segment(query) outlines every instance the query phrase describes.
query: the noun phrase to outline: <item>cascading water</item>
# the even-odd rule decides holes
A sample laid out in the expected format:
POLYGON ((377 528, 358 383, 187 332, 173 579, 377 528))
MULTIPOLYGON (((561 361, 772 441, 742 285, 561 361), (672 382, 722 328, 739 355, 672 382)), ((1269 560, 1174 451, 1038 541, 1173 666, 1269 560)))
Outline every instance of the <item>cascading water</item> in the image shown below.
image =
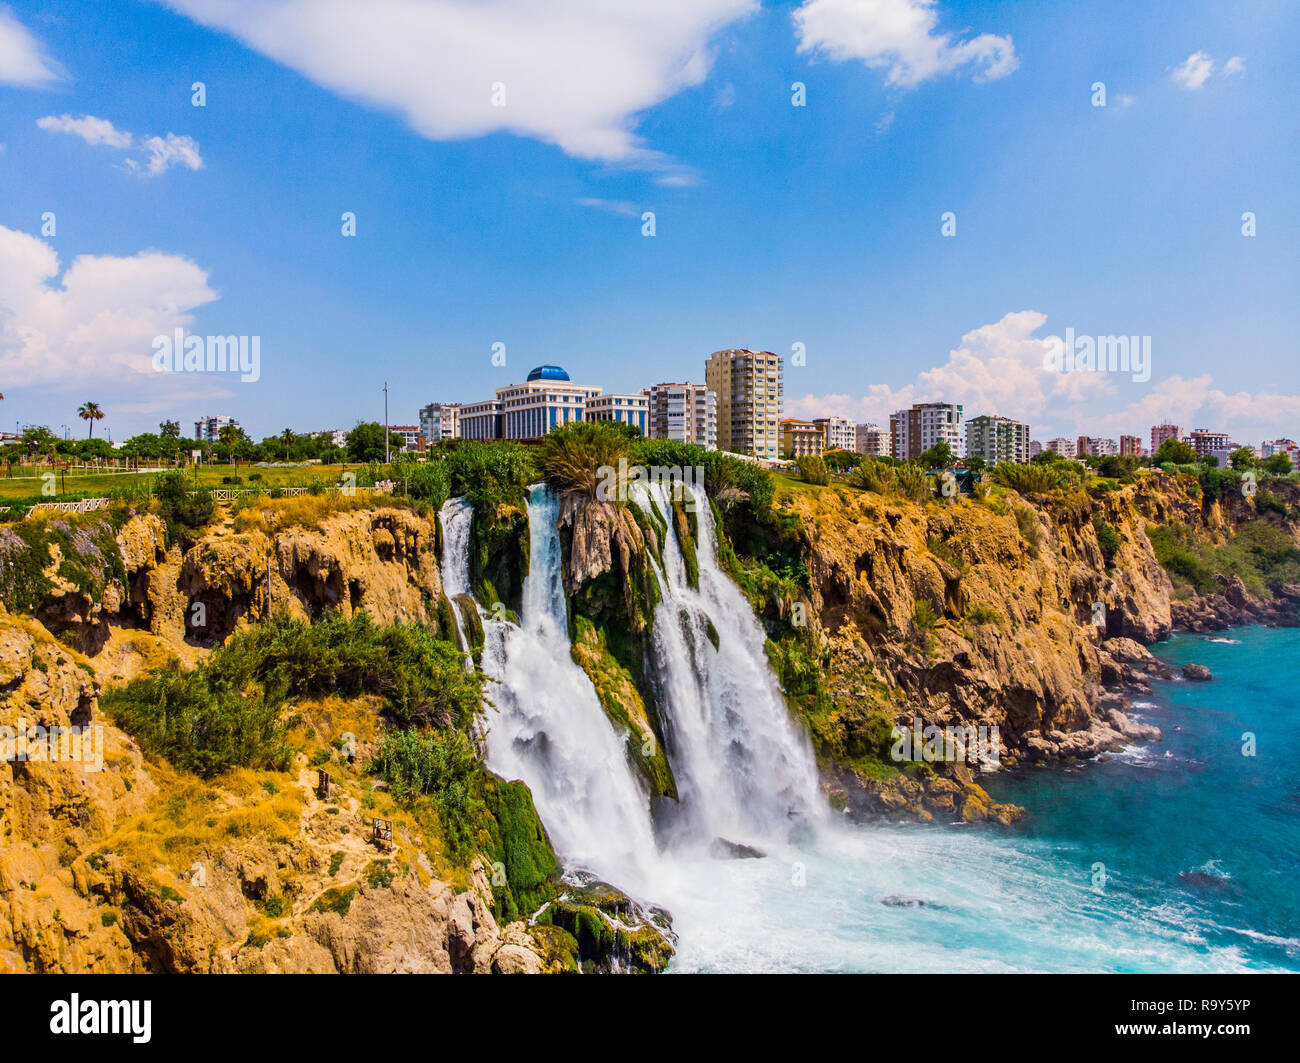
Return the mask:
POLYGON ((629 764, 624 738, 615 731, 584 671, 571 659, 566 601, 562 578, 562 554, 557 522, 560 501, 541 484, 531 489, 529 501, 530 565, 524 584, 520 625, 495 621, 484 614, 485 640, 482 667, 492 681, 488 695, 496 710, 488 714, 487 766, 505 778, 526 781, 551 839, 569 867, 586 869, 611 881, 632 886, 646 882, 657 859, 648 798, 629 764))
POLYGON ((461 497, 446 500, 439 512, 442 534, 442 544, 440 565, 443 589, 449 600, 455 622, 459 646, 464 652, 469 650, 460 603, 456 600, 456 596, 470 591, 469 546, 473 521, 473 506, 461 497))
POLYGON ((677 534, 668 486, 660 483, 633 485, 633 500, 648 512, 654 509, 668 526, 662 546, 663 574, 656 571, 661 593, 651 640, 651 671, 659 698, 668 756, 674 770, 681 800, 671 831, 674 843, 709 842, 719 837, 734 841, 780 842, 804 833, 825 817, 814 759, 806 737, 795 727, 764 652, 765 637, 746 599, 717 564, 716 532, 708 499, 701 487, 683 489, 683 505, 696 507, 698 589, 691 587, 677 534))

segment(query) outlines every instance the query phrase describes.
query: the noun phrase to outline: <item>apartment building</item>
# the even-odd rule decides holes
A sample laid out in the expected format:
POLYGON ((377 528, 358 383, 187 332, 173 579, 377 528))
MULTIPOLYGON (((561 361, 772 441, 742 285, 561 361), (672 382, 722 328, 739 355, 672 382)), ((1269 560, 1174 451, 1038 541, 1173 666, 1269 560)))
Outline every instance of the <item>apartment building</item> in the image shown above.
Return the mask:
POLYGON ((1133 435, 1121 435, 1119 442, 1119 451, 1121 456, 1126 457, 1141 457, 1144 453, 1140 437, 1133 435))
POLYGON ((717 447, 717 398, 715 393, 702 384, 666 382, 654 385, 643 392, 648 399, 649 425, 648 435, 654 438, 691 442, 712 450, 717 447))
POLYGON ((890 452, 890 442, 888 432, 873 423, 856 424, 854 433, 855 437, 854 448, 855 452, 869 457, 889 456, 890 452))
POLYGON ((1072 458, 1076 456, 1075 451, 1075 441, 1066 438, 1058 437, 1048 441, 1046 445, 1046 449, 1061 456, 1072 458))
POLYGON ((643 436, 647 434, 649 406, 649 398, 644 392, 633 395, 600 394, 585 401, 585 418, 590 421, 612 421, 627 424, 636 428, 643 436))
POLYGON ((241 425, 235 418, 223 415, 201 417, 194 422, 194 436, 195 440, 211 443, 218 443, 221 428, 228 426, 238 429, 241 425))
POLYGON ((912 460, 942 441, 947 442, 954 455, 960 455, 963 444, 962 433, 963 405, 934 402, 918 404, 890 415, 891 454, 901 460, 912 460))
POLYGON ((1181 426, 1166 424, 1152 426, 1150 433, 1151 453, 1154 455, 1162 442, 1169 438, 1180 442, 1183 438, 1183 432, 1181 426))
POLYGON ((706 387, 716 395, 717 411, 717 444, 720 449, 765 460, 776 460, 780 455, 780 413, 783 390, 781 358, 774 353, 740 349, 714 351, 706 361, 706 387))
POLYGON ((389 434, 398 434, 402 439, 402 449, 406 451, 424 451, 424 436, 419 425, 389 425, 389 434))
POLYGON ((435 444, 444 440, 459 438, 460 434, 459 414, 462 408, 462 403, 439 403, 435 402, 421 408, 419 412, 420 428, 427 443, 435 444))
POLYGON ((1230 439, 1227 433, 1212 431, 1198 427, 1188 434, 1187 440, 1194 449, 1198 460, 1203 460, 1214 451, 1229 449, 1230 439))
POLYGON ((824 448, 824 430, 813 422, 792 418, 786 418, 781 421, 781 457, 788 459, 794 459, 799 457, 820 455, 824 448))
POLYGON ((849 419, 836 416, 814 418, 813 422, 823 434, 823 449, 827 450, 840 449, 853 452, 856 442, 855 426, 849 419))
POLYGON ((1029 447, 1029 455, 1031 460, 1039 456, 1043 449, 1043 444, 1037 440, 1031 440, 1029 447))
POLYGON ((1112 456, 1119 454, 1119 448, 1117 442, 1111 438, 1078 436, 1076 443, 1075 452, 1076 457, 1093 456, 1112 456))
POLYGON ((1003 462, 1026 463, 1030 458, 1030 425, 1014 419, 996 415, 981 415, 970 420, 966 425, 966 455, 968 459, 980 457, 990 466, 1003 462))

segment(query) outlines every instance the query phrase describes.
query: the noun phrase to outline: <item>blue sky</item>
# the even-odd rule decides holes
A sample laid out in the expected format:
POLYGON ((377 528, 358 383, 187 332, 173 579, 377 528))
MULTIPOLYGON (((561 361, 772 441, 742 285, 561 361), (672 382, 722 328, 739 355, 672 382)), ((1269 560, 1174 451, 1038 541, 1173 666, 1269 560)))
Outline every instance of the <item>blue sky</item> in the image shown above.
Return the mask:
POLYGON ((564 365, 575 379, 623 392, 668 379, 703 379, 703 358, 719 347, 806 348, 807 365, 786 365, 786 408, 795 415, 838 413, 878 421, 912 400, 941 398, 1031 421, 1035 436, 1145 434, 1156 420, 1227 429, 1242 443, 1300 434, 1296 92, 1300 85, 1300 8, 1290 2, 990 3, 913 0, 662 0, 654 5, 596 0, 374 1, 358 6, 291 0, 10 0, 0 11, 0 423, 71 424, 82 401, 100 401, 114 439, 206 413, 233 413, 253 435, 337 427, 380 416, 386 378, 393 422, 412 422, 426 401, 476 401, 545 361, 564 365), (260 380, 153 372, 151 340, 179 325, 199 335, 260 336, 260 380), (1151 379, 1042 370, 1043 339, 1065 333, 1151 336, 1151 379), (341 236, 342 212, 356 212, 357 236, 341 236), (940 235, 943 212, 956 213, 956 236, 940 235), (205 83, 206 107, 191 106, 191 85, 205 83), (806 85, 806 107, 791 106, 793 82, 806 85), (642 212, 655 212, 655 236, 642 236, 642 212), (491 364, 493 343, 506 343, 506 366, 491 364), (1106 107, 1093 106, 1093 83, 1105 82, 1106 107), (491 106, 492 84, 505 85, 505 107, 491 106), (1243 213, 1255 214, 1256 236, 1242 236, 1243 213))

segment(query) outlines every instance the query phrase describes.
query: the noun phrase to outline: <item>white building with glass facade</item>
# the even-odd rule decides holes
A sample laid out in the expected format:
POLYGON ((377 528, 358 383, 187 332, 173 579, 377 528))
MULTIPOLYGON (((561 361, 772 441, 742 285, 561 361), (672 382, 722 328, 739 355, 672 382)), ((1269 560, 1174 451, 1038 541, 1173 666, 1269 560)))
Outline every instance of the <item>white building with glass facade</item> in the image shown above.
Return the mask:
POLYGON ((643 393, 632 395, 602 393, 585 401, 585 416, 588 421, 614 421, 634 426, 640 431, 643 436, 648 435, 649 407, 649 397, 643 393))

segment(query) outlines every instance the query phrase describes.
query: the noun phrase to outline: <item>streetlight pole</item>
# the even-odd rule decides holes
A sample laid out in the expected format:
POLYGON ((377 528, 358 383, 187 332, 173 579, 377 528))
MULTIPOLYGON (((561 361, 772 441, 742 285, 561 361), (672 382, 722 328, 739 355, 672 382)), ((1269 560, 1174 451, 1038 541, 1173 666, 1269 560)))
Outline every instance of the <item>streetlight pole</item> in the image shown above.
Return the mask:
POLYGON ((389 442, 388 419, 388 394, 389 388, 386 381, 383 388, 384 396, 385 420, 384 430, 385 442, 385 465, 389 464, 389 442))

